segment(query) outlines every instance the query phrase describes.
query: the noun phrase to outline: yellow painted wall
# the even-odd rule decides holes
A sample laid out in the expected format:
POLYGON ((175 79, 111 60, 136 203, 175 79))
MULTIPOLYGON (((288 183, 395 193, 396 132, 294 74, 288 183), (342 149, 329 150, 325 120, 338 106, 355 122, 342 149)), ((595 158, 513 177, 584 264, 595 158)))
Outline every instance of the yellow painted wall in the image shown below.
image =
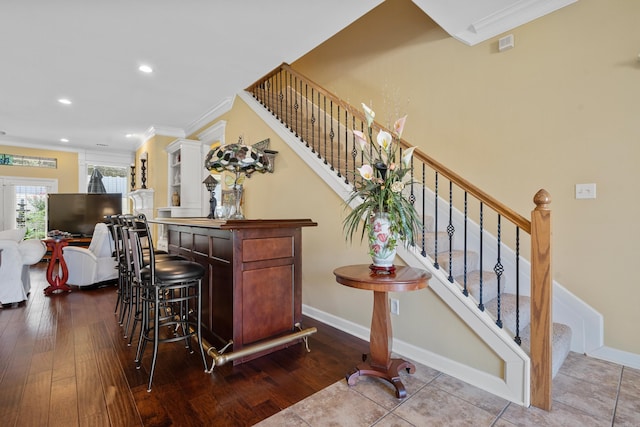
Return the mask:
POLYGON ((496 50, 498 37, 470 48, 451 38, 408 0, 388 0, 368 15, 294 63, 293 67, 354 105, 364 101, 372 106, 383 124, 402 114, 409 114, 403 137, 526 217, 531 214, 533 194, 542 187, 552 195, 553 225, 553 267, 555 279, 605 316, 605 345, 629 352, 640 353, 640 342, 633 331, 640 320, 636 302, 640 299, 640 288, 628 272, 640 255, 636 240, 640 235, 640 226, 632 215, 640 208, 634 189, 640 175, 637 164, 640 157, 640 75, 638 18, 640 14, 640 2, 621 0, 583 0, 514 30, 515 48, 501 53, 496 50), (597 200, 575 200, 575 183, 597 183, 597 200))
MULTIPOLYGON (((237 142, 238 136, 243 135, 245 142, 251 144, 269 137, 271 149, 278 151, 273 174, 255 174, 244 182, 245 200, 244 213, 247 218, 256 219, 291 218, 309 218, 318 223, 317 227, 303 228, 303 303, 315 308, 366 327, 370 326, 373 297, 371 293, 339 285, 332 272, 339 265, 371 263, 366 245, 347 244, 342 233, 342 222, 345 212, 341 199, 325 182, 309 169, 303 161, 240 99, 236 98, 232 111, 219 118, 227 121, 225 136, 226 142, 237 142)), ((428 289, 414 292, 394 294, 400 301, 403 316, 393 318, 395 337, 495 375, 502 375, 503 363, 475 335, 432 291, 428 289)))
POLYGON ((16 146, 10 146, 0 145, 0 153, 6 154, 53 158, 57 159, 57 169, 16 166, 0 165, 0 176, 12 176, 33 178, 54 179, 58 179, 58 192, 63 193, 74 193, 78 191, 78 178, 79 174, 78 165, 78 154, 72 152, 27 148, 16 146))
MULTIPOLYGON (((365 102, 374 108, 381 123, 389 124, 400 115, 409 115, 403 137, 527 218, 534 207, 532 198, 540 187, 551 192, 553 216, 553 267, 555 279, 602 314, 605 320, 605 345, 640 355, 640 341, 635 338, 634 325, 640 322, 640 312, 636 308, 640 290, 628 272, 640 254, 635 241, 640 234, 639 223, 623 214, 640 209, 632 187, 638 179, 640 96, 639 31, 640 2, 584 0, 513 30, 516 48, 501 53, 496 49, 499 36, 471 48, 453 39, 408 0, 388 0, 361 19, 291 65, 353 105, 365 102), (596 200, 575 200, 574 184, 593 182, 598 185, 596 200)), ((346 247, 341 231, 341 201, 238 99, 232 111, 220 118, 227 121, 226 142, 234 142, 241 133, 249 143, 270 137, 273 149, 278 150, 275 175, 257 176, 246 182, 246 215, 250 218, 299 217, 317 220, 319 227, 304 230, 304 303, 368 327, 372 302, 362 292, 338 286, 330 272, 338 265, 369 262, 365 247, 346 247)), ((393 318, 396 337, 492 373, 501 371, 501 364, 429 290, 398 295, 403 315, 393 318)))

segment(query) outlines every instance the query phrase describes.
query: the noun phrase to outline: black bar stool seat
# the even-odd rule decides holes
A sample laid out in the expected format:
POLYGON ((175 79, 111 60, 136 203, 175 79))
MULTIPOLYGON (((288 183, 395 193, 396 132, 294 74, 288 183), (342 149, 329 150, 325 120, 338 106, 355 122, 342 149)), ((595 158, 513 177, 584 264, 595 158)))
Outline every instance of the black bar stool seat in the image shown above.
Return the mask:
MULTIPOLYGON (((183 258, 181 259, 171 260, 171 262, 163 262, 159 259, 157 259, 158 262, 155 267, 155 273, 156 281, 160 282, 163 284, 177 283, 201 279, 205 275, 205 270, 203 266, 197 263, 186 260, 183 258)), ((147 266, 141 270, 141 276, 143 280, 147 281, 151 279, 151 272, 150 267, 147 266)))

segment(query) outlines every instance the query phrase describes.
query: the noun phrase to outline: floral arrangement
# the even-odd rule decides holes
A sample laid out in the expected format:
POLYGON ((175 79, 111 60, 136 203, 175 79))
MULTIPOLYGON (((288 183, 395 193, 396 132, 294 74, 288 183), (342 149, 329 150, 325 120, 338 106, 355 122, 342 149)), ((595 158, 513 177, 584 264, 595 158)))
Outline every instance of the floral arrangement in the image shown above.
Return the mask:
POLYGON ((404 239, 405 247, 413 244, 417 231, 420 227, 420 220, 412 203, 406 198, 405 190, 412 181, 411 174, 411 160, 415 146, 404 150, 399 158, 399 143, 407 116, 397 119, 393 128, 393 135, 386 131, 380 129, 374 142, 372 125, 376 113, 362 103, 367 123, 367 135, 359 131, 353 132, 365 162, 358 170, 359 177, 352 192, 346 202, 348 207, 355 201, 361 201, 346 217, 343 222, 343 229, 350 242, 355 232, 361 227, 361 220, 366 219, 362 228, 361 240, 368 231, 371 257, 386 256, 380 251, 395 251, 398 238, 404 239), (379 213, 386 214, 390 223, 388 231, 375 218, 379 213))

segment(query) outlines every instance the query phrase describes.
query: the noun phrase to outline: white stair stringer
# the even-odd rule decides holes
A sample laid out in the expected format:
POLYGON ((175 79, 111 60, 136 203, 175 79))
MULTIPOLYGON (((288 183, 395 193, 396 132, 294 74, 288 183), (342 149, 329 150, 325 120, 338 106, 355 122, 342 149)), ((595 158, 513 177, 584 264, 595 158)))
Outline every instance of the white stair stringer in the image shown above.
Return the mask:
MULTIPOLYGON (((459 284, 449 282, 448 273, 441 268, 437 269, 426 259, 413 250, 398 247, 398 255, 409 265, 428 270, 432 275, 429 285, 430 289, 436 293, 504 362, 504 374, 502 378, 490 375, 467 366, 444 363, 436 358, 421 360, 412 354, 404 354, 418 361, 513 402, 526 406, 530 406, 530 359, 527 353, 515 343, 511 334, 497 326, 493 317, 487 312, 479 311, 475 300, 464 295, 459 284)), ((400 348, 394 347, 396 352, 400 352, 400 348)))
MULTIPOLYGON (((427 365, 516 403, 526 406, 530 405, 530 360, 528 354, 514 342, 512 333, 495 325, 495 319, 487 310, 483 311, 478 310, 476 301, 464 295, 459 284, 449 282, 447 272, 433 267, 432 261, 420 255, 415 249, 399 247, 398 254, 408 265, 426 269, 433 275, 429 286, 481 338, 504 362, 504 376, 500 378, 450 360, 420 348, 394 340, 394 351, 416 361, 427 365)), ((352 188, 303 143, 272 114, 267 110, 247 92, 241 91, 238 95, 253 111, 281 137, 298 156, 344 200, 350 195, 352 188)), ((571 350, 585 353, 585 345, 588 347, 594 343, 602 343, 602 317, 564 288, 560 287, 560 306, 573 317, 564 315, 562 320, 574 330, 573 337, 580 336, 575 349, 576 339, 571 340, 571 350), (599 325, 600 335, 593 337, 587 335, 586 326, 599 325)), ((334 326, 351 333, 346 321, 334 326)), ((554 281, 554 308, 556 303, 558 284, 554 281)), ((524 272, 523 277, 524 284, 529 282, 529 272, 524 272)), ((530 267, 527 262, 520 270, 525 270, 530 267)), ((440 235, 438 250, 445 249, 440 247, 442 239, 440 235)))

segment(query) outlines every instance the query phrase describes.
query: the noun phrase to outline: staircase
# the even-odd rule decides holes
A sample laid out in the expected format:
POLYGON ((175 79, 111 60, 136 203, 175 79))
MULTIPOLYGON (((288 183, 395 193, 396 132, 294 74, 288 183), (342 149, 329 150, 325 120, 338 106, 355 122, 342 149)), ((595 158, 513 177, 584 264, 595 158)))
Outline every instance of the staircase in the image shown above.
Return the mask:
MULTIPOLYGON (((434 160, 416 150, 414 157, 417 183, 408 195, 423 218, 422 242, 417 242, 413 252, 403 258, 407 264, 432 270, 436 279, 460 300, 491 317, 490 326, 507 341, 516 342, 531 358, 531 403, 544 409, 550 409, 551 379, 558 372, 570 349, 572 329, 564 324, 551 324, 551 279, 549 275, 549 230, 539 235, 534 229, 548 226, 548 195, 542 190, 535 196, 537 206, 530 221, 515 213, 434 160), (528 263, 519 256, 521 230, 532 236, 531 290, 519 265, 528 263), (467 196, 479 199, 479 208, 468 209, 467 196), (460 187, 464 195, 464 204, 454 192, 454 187, 460 187), (425 173, 425 168, 433 168, 435 177, 425 173), (514 228, 506 233, 506 221, 514 228), (515 235, 510 242, 506 242, 507 234, 515 235), (483 210, 492 209, 491 219, 483 210), (447 195, 441 195, 443 186, 447 195)), ((356 179, 355 170, 359 165, 351 130, 363 130, 366 118, 356 109, 284 64, 246 90, 268 112, 293 134, 298 141, 350 189, 356 179)))

